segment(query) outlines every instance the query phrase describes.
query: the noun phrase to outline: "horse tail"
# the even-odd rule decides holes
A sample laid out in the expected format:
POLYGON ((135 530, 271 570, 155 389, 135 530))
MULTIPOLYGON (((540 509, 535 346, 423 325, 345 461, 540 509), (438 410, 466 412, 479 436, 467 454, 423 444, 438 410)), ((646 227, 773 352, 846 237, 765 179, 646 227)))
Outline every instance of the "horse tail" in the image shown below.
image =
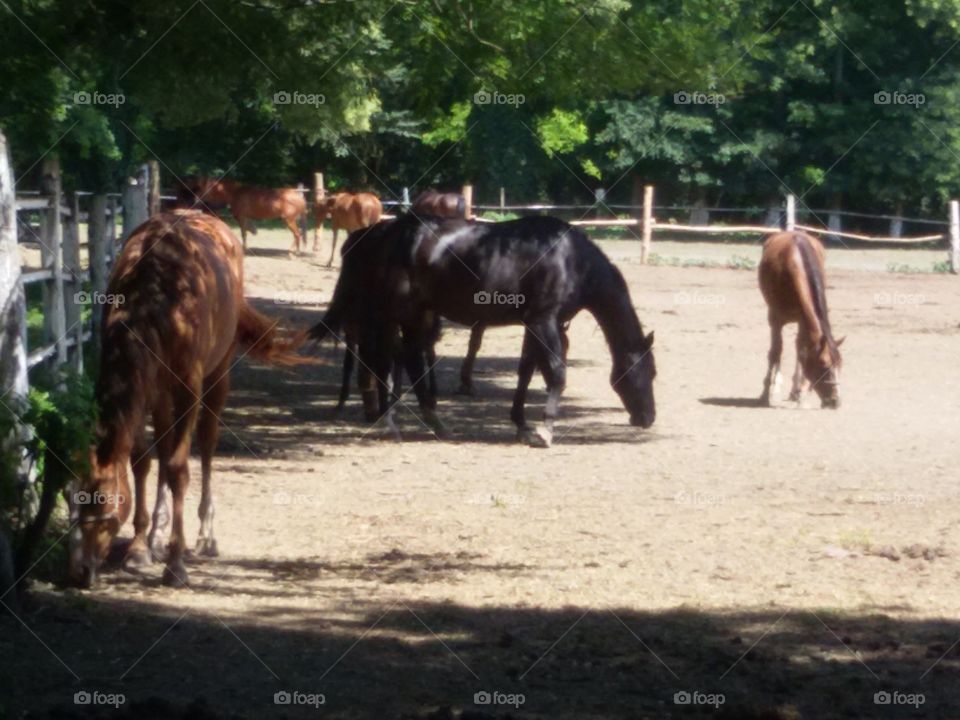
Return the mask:
POLYGON ((343 286, 342 274, 336 285, 333 298, 328 309, 323 318, 306 332, 306 336, 312 341, 319 343, 328 335, 333 334, 335 341, 339 339, 338 333, 343 326, 347 302, 345 297, 346 291, 343 286))
POLYGON ((824 278, 813 249, 805 235, 801 234, 795 234, 795 243, 799 251, 807 278, 816 316, 824 333, 828 338, 832 337, 828 314, 824 278))
POLYGON ((303 331, 292 335, 278 329, 277 322, 256 311, 244 300, 240 310, 236 333, 236 340, 246 356, 267 364, 287 366, 318 363, 317 359, 301 355, 296 351, 307 341, 307 332, 303 331))

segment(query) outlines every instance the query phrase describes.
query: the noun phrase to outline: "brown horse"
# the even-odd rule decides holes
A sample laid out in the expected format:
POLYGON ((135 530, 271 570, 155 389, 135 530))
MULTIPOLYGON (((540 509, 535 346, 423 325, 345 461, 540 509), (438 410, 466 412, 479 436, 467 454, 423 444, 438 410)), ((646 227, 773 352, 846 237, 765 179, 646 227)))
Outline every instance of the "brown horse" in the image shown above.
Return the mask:
POLYGON ((246 248, 246 236, 248 231, 256 235, 256 230, 248 221, 253 220, 282 219, 295 238, 290 250, 291 253, 299 253, 302 237, 299 225, 300 218, 306 211, 306 202, 302 192, 294 188, 285 188, 277 189, 243 185, 230 181, 222 181, 226 186, 230 196, 230 209, 240 228, 244 248, 246 248))
POLYGON ((227 186, 228 180, 190 176, 182 180, 177 189, 177 208, 182 209, 195 209, 214 214, 228 207, 230 200, 230 193, 227 186))
POLYGON ((237 346, 259 361, 276 364, 297 364, 310 361, 294 352, 300 340, 280 341, 272 322, 249 307, 243 296, 243 250, 238 240, 221 220, 192 210, 157 214, 135 230, 125 244, 111 276, 108 294, 123 300, 106 307, 102 322, 103 349, 96 394, 100 412, 89 474, 81 484, 82 555, 70 573, 85 585, 92 585, 112 541, 130 513, 130 488, 127 476, 127 461, 133 465, 136 505, 134 516, 135 536, 126 557, 133 565, 149 563, 152 557, 146 535, 149 522, 144 489, 151 459, 145 431, 148 416, 152 416, 159 466, 159 481, 170 488, 173 500, 172 531, 163 582, 177 587, 187 583, 183 513, 192 432, 196 427, 202 467, 201 524, 197 550, 202 554, 217 554, 212 524, 211 460, 217 442, 219 417, 228 393, 229 376, 237 346))
POLYGON ((786 323, 798 322, 797 349, 797 362, 790 399, 800 402, 804 376, 821 399, 822 408, 839 408, 839 377, 842 361, 839 348, 844 339, 834 340, 829 320, 825 290, 824 251, 822 244, 812 236, 797 232, 784 232, 769 236, 765 241, 759 269, 759 285, 768 307, 768 316, 771 333, 771 345, 768 357, 769 364, 761 399, 764 404, 770 404, 770 386, 778 384, 783 342, 782 329, 786 323))
POLYGON ((416 197, 411 206, 411 212, 415 215, 429 215, 447 218, 466 218, 466 207, 463 195, 456 193, 441 193, 434 189, 428 189, 416 197))
POLYGON ((364 192, 356 193, 340 192, 327 197, 317 197, 314 207, 314 216, 315 224, 313 248, 314 253, 318 250, 320 230, 325 219, 329 215, 331 219, 333 237, 330 257, 326 266, 332 266, 336 250, 338 230, 343 229, 348 233, 377 224, 382 214, 382 204, 375 194, 364 192))

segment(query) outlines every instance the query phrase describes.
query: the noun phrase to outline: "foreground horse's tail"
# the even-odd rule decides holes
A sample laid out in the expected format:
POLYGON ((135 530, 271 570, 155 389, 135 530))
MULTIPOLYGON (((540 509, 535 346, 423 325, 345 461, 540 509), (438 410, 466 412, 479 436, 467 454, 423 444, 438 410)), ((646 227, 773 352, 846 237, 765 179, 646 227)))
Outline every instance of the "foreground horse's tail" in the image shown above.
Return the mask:
POLYGON ((240 311, 236 334, 236 339, 243 353, 253 359, 268 364, 289 366, 305 364, 316 364, 318 359, 300 355, 297 351, 307 340, 307 332, 302 332, 291 335, 280 330, 277 326, 277 322, 258 312, 244 301, 240 311))
POLYGON ((345 296, 346 292, 342 283, 343 274, 338 280, 330 306, 322 319, 304 333, 309 340, 319 343, 329 335, 333 336, 336 343, 340 339, 338 333, 342 329, 347 303, 345 296))

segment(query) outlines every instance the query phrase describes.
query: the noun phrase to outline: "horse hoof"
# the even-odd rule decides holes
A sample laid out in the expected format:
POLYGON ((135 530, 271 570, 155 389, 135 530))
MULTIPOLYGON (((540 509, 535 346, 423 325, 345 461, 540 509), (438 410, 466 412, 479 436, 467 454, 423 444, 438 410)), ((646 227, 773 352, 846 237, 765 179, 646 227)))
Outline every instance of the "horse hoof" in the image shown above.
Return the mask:
POLYGON ((529 428, 518 429, 518 440, 530 447, 544 449, 550 447, 552 442, 552 433, 544 428, 539 428, 535 429, 529 428))
POLYGON ((123 564, 124 569, 131 571, 135 571, 152 565, 153 559, 151 552, 145 548, 135 548, 131 546, 124 557, 123 564))
POLYGON ((474 386, 463 383, 462 382, 458 389, 457 388, 456 394, 460 395, 469 396, 471 397, 475 395, 474 386))
POLYGON ((189 578, 186 568, 181 562, 172 566, 168 565, 165 567, 162 578, 162 584, 167 587, 176 588, 182 588, 188 586, 189 582, 189 578))
POLYGON ((196 553, 201 556, 206 557, 219 557, 217 542, 214 538, 205 538, 197 540, 196 553))

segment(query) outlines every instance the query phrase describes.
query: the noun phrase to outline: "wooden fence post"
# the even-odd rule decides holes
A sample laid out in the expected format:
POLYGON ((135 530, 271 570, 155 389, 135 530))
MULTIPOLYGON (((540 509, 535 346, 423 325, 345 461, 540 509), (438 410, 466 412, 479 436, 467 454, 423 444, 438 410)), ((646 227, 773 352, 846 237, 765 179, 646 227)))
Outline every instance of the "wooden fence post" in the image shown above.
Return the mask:
POLYGON ((66 223, 62 248, 64 275, 64 302, 66 331, 75 338, 76 343, 73 355, 74 365, 77 371, 82 371, 82 347, 83 325, 80 321, 83 307, 80 292, 82 288, 81 276, 79 213, 79 198, 75 192, 71 192, 69 203, 70 215, 66 223))
POLYGON ((41 248, 41 261, 43 268, 50 270, 53 276, 52 280, 43 283, 44 307, 45 340, 54 342, 56 349, 55 365, 59 366, 67 361, 65 307, 62 256, 63 228, 61 214, 62 190, 59 157, 52 156, 43 161, 43 194, 48 198, 49 206, 45 213, 41 224, 43 238, 41 248))
POLYGON ((795 230, 796 222, 795 197, 793 194, 788 194, 786 198, 786 207, 785 230, 791 232, 795 230))
MULTIPOLYGON (((24 290, 21 277, 21 260, 17 242, 16 208, 13 174, 5 135, 0 130, 0 393, 8 397, 7 404, 16 407, 26 400, 28 389, 26 337, 26 314, 24 290)), ((6 444, 7 438, 0 437, 0 443, 6 444)))
POLYGON ((651 250, 653 224, 654 220, 653 216, 654 188, 652 185, 645 185, 644 190, 642 226, 641 265, 648 262, 651 250))
MULTIPOLYGON (((107 259, 109 239, 107 229, 107 223, 113 218, 108 218, 108 199, 106 194, 101 193, 93 195, 88 216, 88 260, 90 271, 90 278, 91 294, 95 296, 106 292, 108 259, 107 259)), ((100 322, 103 308, 101 303, 95 303, 92 308, 92 340, 94 348, 99 348, 100 336, 100 322)))
POLYGON ((116 243, 117 237, 117 217, 120 213, 120 206, 115 195, 109 195, 108 202, 107 235, 107 261, 108 267, 112 265, 117 253, 116 243))
POLYGON ((160 172, 160 166, 158 160, 150 160, 147 165, 148 169, 147 173, 148 183, 148 198, 147 203, 148 211, 148 215, 153 215, 161 211, 160 172))
POLYGON ((123 229, 122 236, 124 243, 135 228, 147 220, 148 214, 147 210, 146 166, 141 166, 136 178, 130 178, 124 189, 122 201, 123 205, 123 229))
POLYGON ((405 186, 402 190, 401 203, 401 207, 405 210, 409 209, 411 205, 411 201, 410 197, 409 188, 405 186))
POLYGON ((506 203, 505 196, 505 188, 500 186, 500 209, 501 213, 505 212, 505 207, 506 203))
POLYGON ((465 219, 471 219, 473 216, 473 186, 470 184, 465 184, 462 188, 462 193, 465 205, 465 219))
POLYGON ((314 202, 320 202, 325 196, 324 176, 322 172, 314 172, 314 202))
POLYGON ((953 274, 960 274, 960 201, 954 200, 950 202, 950 241, 951 245, 950 258, 950 267, 953 274))

